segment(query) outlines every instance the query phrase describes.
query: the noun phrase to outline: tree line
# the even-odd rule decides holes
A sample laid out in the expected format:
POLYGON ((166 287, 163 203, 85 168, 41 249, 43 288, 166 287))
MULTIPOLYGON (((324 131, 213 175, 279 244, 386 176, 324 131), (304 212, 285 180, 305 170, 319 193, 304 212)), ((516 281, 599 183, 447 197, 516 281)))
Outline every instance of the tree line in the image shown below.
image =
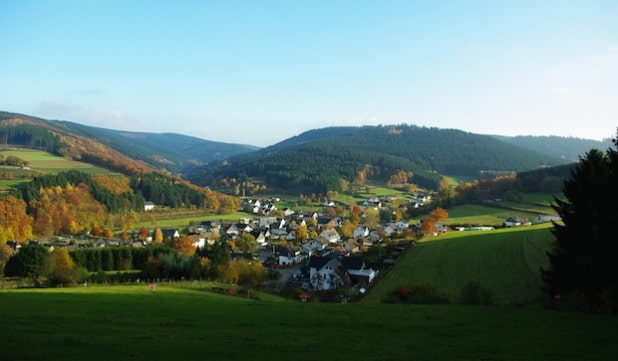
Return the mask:
POLYGON ((259 261, 241 259, 232 259, 229 245, 224 242, 219 242, 202 248, 194 249, 188 254, 175 248, 172 242, 162 245, 155 245, 141 248, 115 247, 80 249, 69 251, 65 248, 55 248, 52 253, 45 247, 37 243, 24 244, 18 252, 12 255, 0 251, 0 265, 5 276, 26 278, 34 285, 71 285, 91 281, 125 281, 171 279, 175 280, 188 279, 210 279, 236 283, 249 288, 256 288, 261 284, 267 274, 259 261), (139 270, 139 272, 121 273, 130 270, 139 270), (103 272, 105 271, 119 271, 115 274, 103 272))

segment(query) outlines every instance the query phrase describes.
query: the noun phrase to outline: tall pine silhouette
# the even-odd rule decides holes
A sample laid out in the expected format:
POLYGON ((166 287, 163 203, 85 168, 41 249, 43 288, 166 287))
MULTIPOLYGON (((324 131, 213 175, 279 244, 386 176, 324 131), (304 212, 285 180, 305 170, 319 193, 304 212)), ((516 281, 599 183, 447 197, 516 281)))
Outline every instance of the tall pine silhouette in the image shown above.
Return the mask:
MULTIPOLYGON (((590 311, 618 311, 618 153, 613 148, 604 153, 594 149, 585 154, 572 172, 571 177, 564 182, 563 189, 565 200, 555 199, 554 209, 562 219, 562 223, 554 224, 553 232, 556 238, 552 251, 548 253, 550 268, 542 271, 542 278, 550 295, 560 295, 564 303, 568 303, 573 307, 590 311)), ((618 147, 618 137, 613 144, 618 147)))

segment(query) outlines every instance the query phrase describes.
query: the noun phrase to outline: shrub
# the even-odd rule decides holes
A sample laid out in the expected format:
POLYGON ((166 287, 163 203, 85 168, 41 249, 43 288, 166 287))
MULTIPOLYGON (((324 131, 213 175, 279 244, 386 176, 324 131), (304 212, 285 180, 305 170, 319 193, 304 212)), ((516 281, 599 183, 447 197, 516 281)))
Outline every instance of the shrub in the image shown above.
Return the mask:
POLYGON ((460 294, 460 303, 467 305, 489 305, 493 303, 491 291, 486 289, 481 285, 477 282, 470 281, 462 287, 460 294))
POLYGON ((421 283, 413 286, 410 291, 410 303, 421 304, 442 304, 449 303, 448 298, 440 294, 437 288, 434 284, 430 283, 421 283))
POLYGON ((449 303, 448 298, 441 294, 439 292, 436 286, 431 283, 422 283, 414 285, 410 287, 404 287, 400 286, 394 289, 390 297, 383 299, 383 302, 391 303, 395 303, 399 302, 403 303, 422 304, 444 304, 449 303))

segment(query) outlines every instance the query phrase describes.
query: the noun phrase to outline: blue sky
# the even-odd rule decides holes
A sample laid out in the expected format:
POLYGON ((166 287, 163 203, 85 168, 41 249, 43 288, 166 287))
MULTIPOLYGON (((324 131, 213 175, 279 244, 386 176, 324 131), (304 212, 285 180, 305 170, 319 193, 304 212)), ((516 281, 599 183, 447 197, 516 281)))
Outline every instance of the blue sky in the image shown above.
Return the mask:
POLYGON ((63 119, 106 128, 187 134, 210 140, 266 146, 310 129, 339 125, 406 124, 458 129, 483 134, 573 136, 600 140, 614 136, 618 125, 618 1, 464 1, 363 0, 195 1, 107 1, 103 0, 53 1, 7 0, 0 2, 0 109, 53 119, 63 119))

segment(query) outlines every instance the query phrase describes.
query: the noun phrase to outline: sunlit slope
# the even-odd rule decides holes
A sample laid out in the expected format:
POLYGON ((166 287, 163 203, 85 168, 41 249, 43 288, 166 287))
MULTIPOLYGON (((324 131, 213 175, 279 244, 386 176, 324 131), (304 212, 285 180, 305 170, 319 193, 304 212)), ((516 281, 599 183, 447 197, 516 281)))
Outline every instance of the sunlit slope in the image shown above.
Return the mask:
POLYGON ((425 241, 414 247, 398 260, 393 270, 382 279, 367 297, 367 301, 380 301, 398 287, 409 287, 416 284, 430 283, 436 286, 438 290, 452 301, 458 301, 462 288, 469 282, 476 282, 491 292, 494 303, 501 305, 516 305, 532 303, 541 300, 543 296, 539 269, 547 264, 545 253, 551 247, 552 237, 549 225, 536 226, 481 232, 454 232, 425 241))

